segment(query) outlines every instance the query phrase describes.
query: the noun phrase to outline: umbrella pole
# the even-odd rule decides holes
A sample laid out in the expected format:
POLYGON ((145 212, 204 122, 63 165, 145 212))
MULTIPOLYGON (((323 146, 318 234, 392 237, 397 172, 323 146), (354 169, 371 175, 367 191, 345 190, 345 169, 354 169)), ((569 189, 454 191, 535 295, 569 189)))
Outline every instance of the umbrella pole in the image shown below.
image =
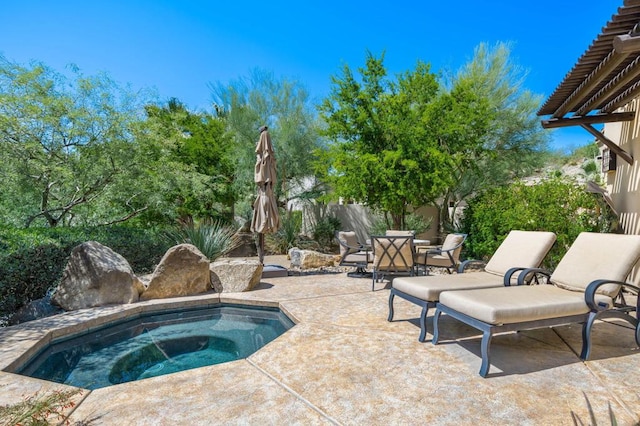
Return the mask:
POLYGON ((258 255, 260 264, 264 265, 264 234, 262 233, 258 233, 258 245, 257 243, 258 255))

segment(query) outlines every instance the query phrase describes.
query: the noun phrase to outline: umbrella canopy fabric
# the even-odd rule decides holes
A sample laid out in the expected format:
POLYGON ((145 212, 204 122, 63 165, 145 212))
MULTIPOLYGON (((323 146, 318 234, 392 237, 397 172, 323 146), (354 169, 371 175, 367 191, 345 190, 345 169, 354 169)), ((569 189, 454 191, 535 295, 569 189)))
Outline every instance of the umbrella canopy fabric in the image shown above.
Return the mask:
POLYGON ((255 150, 257 159, 255 166, 255 172, 254 179, 258 188, 258 194, 253 206, 253 216, 251 226, 251 230, 260 234, 276 232, 280 226, 280 222, 276 200, 274 195, 273 188, 276 182, 276 162, 269 133, 265 126, 261 132, 260 137, 255 150))

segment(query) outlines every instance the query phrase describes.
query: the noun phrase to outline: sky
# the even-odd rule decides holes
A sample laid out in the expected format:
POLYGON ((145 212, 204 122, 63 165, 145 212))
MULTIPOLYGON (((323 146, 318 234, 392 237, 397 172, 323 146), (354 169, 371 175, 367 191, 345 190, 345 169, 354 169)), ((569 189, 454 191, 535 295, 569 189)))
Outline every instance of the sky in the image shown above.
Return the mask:
MULTIPOLYGON (((433 71, 454 72, 471 59, 478 43, 511 42, 513 61, 528 72, 523 87, 547 99, 621 5, 623 0, 558 0, 516 1, 511 0, 405 1, 397 2, 327 0, 320 2, 274 0, 270 2, 182 0, 36 0, 0 1, 0 54, 10 61, 25 65, 32 61, 39 61, 61 72, 74 63, 86 76, 104 72, 120 84, 129 84, 134 90, 154 88, 161 101, 175 97, 192 109, 210 111, 212 102, 211 84, 225 84, 249 75, 256 68, 272 72, 278 78, 294 79, 303 84, 317 103, 330 92, 332 75, 339 75, 345 63, 353 70, 363 66, 367 50, 379 57, 384 51, 385 65, 391 75, 414 69, 417 60, 430 63, 433 71)), ((580 128, 553 130, 551 147, 566 151, 592 142, 592 136, 580 128)))

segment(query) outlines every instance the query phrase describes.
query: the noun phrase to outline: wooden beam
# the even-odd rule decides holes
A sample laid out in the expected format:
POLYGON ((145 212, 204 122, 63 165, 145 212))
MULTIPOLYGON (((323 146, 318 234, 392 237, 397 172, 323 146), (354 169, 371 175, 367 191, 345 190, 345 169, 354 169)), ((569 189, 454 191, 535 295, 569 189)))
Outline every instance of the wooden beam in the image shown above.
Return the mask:
POLYGON ((630 155, 614 142, 609 139, 596 129, 588 124, 582 124, 581 127, 582 127, 594 136, 605 145, 619 157, 623 159, 632 166, 634 161, 632 156, 630 155))
POLYGON ((544 129, 564 127, 587 124, 606 123, 610 122, 631 121, 635 118, 635 112, 633 111, 626 112, 605 114, 600 114, 585 116, 575 116, 567 118, 554 118, 547 120, 542 120, 541 123, 544 129))
POLYGON ((640 36, 632 36, 628 34, 625 34, 614 37, 613 42, 613 47, 616 52, 620 54, 627 54, 636 52, 640 51, 640 36))
POLYGON ((623 62, 628 55, 624 54, 618 54, 612 50, 572 93, 567 97, 563 103, 553 114, 553 118, 558 118, 562 117, 579 103, 583 97, 589 93, 619 65, 623 62))
POLYGON ((627 104, 640 95, 640 81, 635 83, 604 106, 600 110, 601 113, 609 113, 614 110, 627 104))
POLYGON ((639 56, 629 64, 578 109, 575 113, 576 116, 586 115, 590 111, 597 108, 598 102, 606 102, 606 100, 612 98, 628 84, 637 80, 640 75, 640 56, 639 56))

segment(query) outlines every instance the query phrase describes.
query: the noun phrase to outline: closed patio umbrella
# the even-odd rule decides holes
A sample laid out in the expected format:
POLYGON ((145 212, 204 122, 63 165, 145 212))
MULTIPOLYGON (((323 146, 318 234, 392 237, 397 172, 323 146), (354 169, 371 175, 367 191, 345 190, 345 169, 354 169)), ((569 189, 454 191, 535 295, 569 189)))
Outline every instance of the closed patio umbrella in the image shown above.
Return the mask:
POLYGON ((273 190, 276 180, 276 163, 273 148, 267 126, 260 127, 260 136, 255 150, 256 156, 255 173, 254 180, 257 186, 257 197, 253 205, 253 216, 251 226, 251 231, 258 233, 258 252, 260 264, 264 264, 264 234, 276 232, 280 228, 280 223, 277 204, 273 190))

